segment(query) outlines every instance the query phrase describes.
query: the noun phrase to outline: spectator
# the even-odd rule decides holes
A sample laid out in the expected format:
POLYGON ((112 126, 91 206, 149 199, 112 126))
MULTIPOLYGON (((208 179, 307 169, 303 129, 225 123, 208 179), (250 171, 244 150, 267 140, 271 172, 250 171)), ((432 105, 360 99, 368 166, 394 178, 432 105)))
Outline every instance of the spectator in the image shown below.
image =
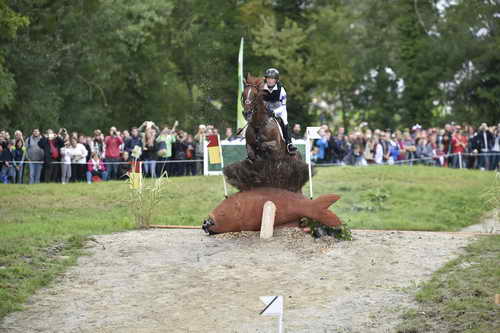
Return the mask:
POLYGON ((469 126, 465 126, 465 132, 467 136, 468 142, 468 144, 466 148, 466 153, 468 154, 466 158, 466 167, 469 169, 475 168, 477 163, 477 156, 475 152, 474 154, 475 144, 475 135, 476 137, 475 128, 472 126, 467 125, 469 126))
POLYGON ((154 122, 150 121, 144 121, 138 129, 139 132, 143 134, 142 135, 143 137, 147 129, 148 130, 153 129, 157 132, 155 133, 159 133, 160 130, 159 129, 154 122))
POLYGON ((395 139, 395 133, 394 135, 393 133, 391 138, 388 132, 386 135, 386 137, 388 144, 388 158, 387 160, 388 164, 394 164, 399 158, 400 151, 399 146, 393 139, 395 139))
POLYGON ((440 143, 435 151, 434 157, 435 163, 436 166, 440 166, 441 167, 445 166, 445 158, 446 156, 444 144, 440 143))
POLYGON ((444 146, 445 129, 440 129, 438 132, 436 139, 436 142, 438 145, 443 144, 444 146))
POLYGON ((14 166, 16 183, 19 184, 23 184, 24 166, 24 162, 26 158, 26 150, 24 146, 24 140, 21 138, 19 138, 15 140, 15 147, 12 153, 13 155, 14 166))
POLYGON ((124 150, 128 152, 131 156, 132 151, 134 150, 136 146, 139 146, 142 151, 143 143, 140 136, 139 137, 139 132, 138 128, 134 127, 131 130, 131 135, 129 139, 125 142, 125 146, 124 150))
POLYGON ((98 156, 102 159, 105 158, 105 149, 104 136, 100 129, 96 129, 94 132, 94 136, 92 141, 91 150, 92 152, 96 152, 100 155, 98 156))
POLYGON ((408 162, 409 165, 413 165, 413 160, 417 157, 415 156, 416 152, 416 147, 415 140, 414 140, 409 132, 405 132, 403 135, 402 146, 403 144, 405 154, 405 158, 408 162))
POLYGON ((107 174, 105 166, 100 157, 98 152, 93 152, 92 154, 92 158, 87 163, 87 170, 86 174, 87 182, 89 184, 93 183, 94 177, 98 177, 106 182, 107 178, 107 174))
MULTIPOLYGON (((84 146, 87 152, 87 154, 85 158, 85 166, 84 171, 86 168, 86 164, 91 158, 93 143, 93 141, 92 137, 88 136, 88 137, 81 135, 78 138, 78 143, 84 146)), ((83 176, 84 178, 81 180, 84 181, 85 180, 85 172, 83 172, 83 176)))
POLYGON ((453 135, 451 140, 452 152, 453 156, 452 157, 452 164, 453 168, 464 168, 465 166, 465 161, 463 156, 459 156, 459 154, 461 155, 465 153, 465 150, 467 146, 467 137, 463 135, 463 133, 459 131, 456 131, 453 135))
POLYGON ((383 147, 377 134, 375 134, 373 140, 373 148, 374 160, 376 164, 380 164, 379 165, 384 163, 384 152, 383 147))
POLYGON ((344 160, 345 164, 355 166, 363 166, 367 165, 367 163, 363 156, 361 149, 361 148, 358 144, 354 144, 351 151, 349 153, 344 160))
POLYGON ((453 126, 450 124, 446 124, 445 127, 445 133, 443 137, 443 141, 442 142, 444 146, 444 151, 446 155, 445 161, 445 165, 447 166, 452 164, 452 155, 451 157, 452 149, 452 145, 451 143, 454 130, 453 126))
MULTIPOLYGON (((120 132, 120 131, 117 132, 120 137, 122 138, 122 142, 123 142, 120 146, 120 152, 123 152, 125 149, 125 144, 128 139, 129 141, 130 135, 128 130, 124 130, 120 132)), ((121 153, 120 155, 120 160, 121 158, 121 153)))
POLYGON ((366 141, 363 153, 363 156, 367 164, 371 164, 375 163, 374 158, 374 140, 371 136, 371 133, 370 136, 366 141))
POLYGON ((106 156, 105 160, 109 179, 114 180, 118 179, 119 175, 118 170, 118 163, 120 160, 120 147, 123 143, 123 139, 119 135, 116 127, 110 127, 110 135, 105 138, 105 156, 106 156))
POLYGON ((13 144, 9 139, 6 144, 4 141, 0 145, 0 182, 6 184, 11 183, 15 183, 15 178, 14 159, 12 153, 13 148, 13 144))
POLYGON ((186 175, 189 176, 191 175, 194 176, 196 175, 196 167, 195 162, 191 162, 190 160, 193 160, 195 148, 195 145, 193 137, 191 134, 188 134, 186 138, 185 145, 186 143, 186 161, 187 159, 186 166, 186 175))
POLYGON ((69 138, 64 141, 64 146, 60 149, 61 155, 61 182, 62 184, 66 184, 70 181, 71 177, 72 166, 71 164, 72 160, 71 149, 71 145, 69 139, 69 138))
POLYGON ((65 128, 60 128, 58 132, 58 137, 63 140, 62 141, 63 143, 67 140, 69 140, 69 134, 65 128))
MULTIPOLYGON (((86 170, 88 150, 84 145, 78 142, 76 138, 71 138, 70 143, 71 147, 69 148, 71 159, 71 173, 73 181, 85 181, 86 170)), ((85 140, 85 137, 80 136, 80 141, 85 140)))
POLYGON ((41 174, 43 166, 44 156, 44 151, 39 145, 39 143, 42 138, 39 129, 33 129, 32 134, 26 141, 27 146, 26 147, 27 156, 29 167, 29 184, 36 184, 40 183, 41 174))
POLYGON ((44 178, 46 182, 59 182, 60 176, 60 168, 58 164, 60 160, 60 150, 64 145, 63 140, 58 136, 56 136, 52 129, 48 129, 45 136, 38 142, 39 147, 43 149, 44 153, 44 178))
POLYGON ((232 128, 226 128, 225 135, 225 140, 226 140, 230 142, 238 139, 238 137, 237 136, 233 134, 232 128))
POLYGON ((6 143, 10 141, 10 133, 7 131, 3 131, 3 141, 6 143))
POLYGON ((124 143, 128 141, 130 138, 130 134, 128 130, 124 130, 121 132, 121 136, 124 142, 124 143))
POLYGON ((291 135, 292 139, 297 140, 303 140, 304 138, 304 137, 301 133, 301 128, 300 124, 296 124, 298 123, 294 124, 292 128, 292 132, 291 135))
POLYGON ((381 131, 383 132, 380 132, 380 139, 379 141, 382 146, 383 150, 383 162, 386 163, 387 163, 390 157, 390 133, 385 132, 381 131))
POLYGON ((118 170, 119 179, 126 179, 128 178, 132 168, 132 160, 130 157, 128 152, 124 151, 121 155, 120 162, 118 170))
POLYGON ((432 146, 427 140, 427 138, 423 137, 418 142, 418 144, 416 150, 416 158, 422 160, 418 162, 425 165, 432 165, 433 163, 432 158, 433 160, 434 155, 432 146))
POLYGON ((187 148, 186 141, 187 137, 185 132, 179 131, 175 142, 173 145, 173 150, 174 160, 176 161, 173 165, 173 176, 184 176, 186 171, 186 162, 176 162, 178 161, 182 161, 186 160, 186 152, 187 148))
POLYGON ((337 136, 333 138, 329 141, 332 146, 332 154, 333 152, 332 161, 334 163, 344 163, 342 162, 345 157, 347 153, 347 146, 346 141, 344 135, 344 128, 340 127, 342 128, 339 128, 337 136))
POLYGON ((203 174, 203 173, 204 145, 206 132, 206 128, 203 124, 198 126, 198 131, 194 138, 194 147, 195 145, 194 158, 197 160, 196 165, 196 173, 199 174, 203 174))
POLYGON ((492 169, 491 166, 491 159, 490 154, 494 144, 494 135, 490 132, 486 123, 482 123, 477 134, 475 138, 475 153, 479 152, 479 159, 478 166, 480 170, 488 170, 492 169))
POLYGON ((158 155, 161 162, 160 174, 161 176, 165 170, 170 177, 173 173, 173 168, 172 163, 169 162, 173 160, 172 153, 172 146, 176 139, 175 130, 178 124, 177 120, 171 130, 168 126, 164 127, 160 134, 156 139, 156 141, 158 144, 158 151, 157 155, 158 155))
POLYGON ((23 134, 20 130, 16 130, 14 133, 14 136, 15 142, 20 141, 22 141, 24 147, 24 139, 23 134))
POLYGON ((318 159, 319 149, 317 146, 315 146, 312 148, 311 155, 311 160, 313 163, 317 163, 318 159))
POLYGON ((493 155, 491 161, 492 159, 492 168, 490 169, 500 171, 500 124, 498 124, 494 133, 495 133, 495 140, 492 149, 492 153, 493 155))
POLYGON ((157 148, 157 144, 155 140, 154 132, 152 128, 147 128, 144 137, 143 146, 144 144, 141 159, 144 163, 143 164, 143 170, 144 174, 156 179, 156 168, 157 148))
POLYGON ((326 157, 327 153, 328 145, 328 132, 321 128, 319 131, 320 139, 316 140, 315 145, 318 149, 319 150, 317 154, 316 155, 316 162, 319 164, 323 163, 327 163, 326 157))

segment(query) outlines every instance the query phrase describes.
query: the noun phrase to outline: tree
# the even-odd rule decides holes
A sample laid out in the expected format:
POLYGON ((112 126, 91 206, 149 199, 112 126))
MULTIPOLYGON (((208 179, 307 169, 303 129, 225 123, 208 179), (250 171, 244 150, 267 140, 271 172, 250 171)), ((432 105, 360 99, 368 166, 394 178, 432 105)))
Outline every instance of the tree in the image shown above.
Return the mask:
POLYGON ((266 67, 277 67, 280 71, 280 77, 290 97, 287 102, 287 106, 289 115, 290 122, 295 122, 308 123, 309 119, 308 110, 309 104, 311 100, 310 91, 312 84, 313 75, 310 70, 311 65, 307 53, 307 40, 310 30, 301 28, 296 22, 286 18, 282 28, 278 28, 276 17, 274 16, 267 17, 261 16, 261 25, 253 31, 255 40, 252 44, 252 48, 256 55, 263 57, 262 63, 266 63, 266 67))
MULTIPOLYGON (((5 65, 5 46, 10 42, 16 39, 17 32, 30 23, 27 17, 20 15, 11 9, 8 5, 5 0, 0 0, 0 108, 9 108, 15 98, 15 91, 16 85, 13 74, 5 65)), ((0 123, 4 124, 8 124, 8 120, 2 116, 0 116, 0 123)))

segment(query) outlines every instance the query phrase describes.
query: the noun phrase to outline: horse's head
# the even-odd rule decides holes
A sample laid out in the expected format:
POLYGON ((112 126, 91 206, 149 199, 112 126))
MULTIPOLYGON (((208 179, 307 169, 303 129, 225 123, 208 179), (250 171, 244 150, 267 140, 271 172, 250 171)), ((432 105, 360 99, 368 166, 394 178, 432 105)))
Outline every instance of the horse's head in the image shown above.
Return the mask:
POLYGON ((261 90, 263 83, 263 79, 259 77, 254 77, 250 74, 247 74, 247 76, 244 80, 244 89, 242 93, 241 101, 243 105, 244 111, 245 116, 248 120, 250 116, 257 108, 257 98, 261 90))

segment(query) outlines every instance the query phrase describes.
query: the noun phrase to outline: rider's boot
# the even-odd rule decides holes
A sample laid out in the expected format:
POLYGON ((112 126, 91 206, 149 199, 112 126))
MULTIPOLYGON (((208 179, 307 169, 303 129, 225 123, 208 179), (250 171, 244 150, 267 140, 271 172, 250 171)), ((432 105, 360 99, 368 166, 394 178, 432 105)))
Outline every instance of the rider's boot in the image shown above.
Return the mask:
POLYGON ((296 146, 292 144, 291 140, 290 131, 288 125, 284 125, 283 123, 283 132, 287 149, 288 153, 291 155, 295 155, 297 151, 297 147, 296 146))

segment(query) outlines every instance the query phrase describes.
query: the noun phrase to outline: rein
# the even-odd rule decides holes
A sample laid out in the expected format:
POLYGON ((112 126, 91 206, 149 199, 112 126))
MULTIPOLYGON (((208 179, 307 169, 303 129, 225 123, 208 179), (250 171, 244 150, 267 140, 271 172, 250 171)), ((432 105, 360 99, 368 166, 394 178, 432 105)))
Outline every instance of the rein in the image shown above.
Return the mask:
MULTIPOLYGON (((248 92, 246 97, 242 94, 241 98, 242 100, 242 104, 251 106, 250 110, 245 112, 245 114, 252 114, 255 112, 256 104, 255 105, 256 98, 250 99, 252 91, 252 89, 251 88, 248 92)), ((245 88, 250 87, 254 88, 258 90, 260 86, 256 84, 245 84, 245 88)))

